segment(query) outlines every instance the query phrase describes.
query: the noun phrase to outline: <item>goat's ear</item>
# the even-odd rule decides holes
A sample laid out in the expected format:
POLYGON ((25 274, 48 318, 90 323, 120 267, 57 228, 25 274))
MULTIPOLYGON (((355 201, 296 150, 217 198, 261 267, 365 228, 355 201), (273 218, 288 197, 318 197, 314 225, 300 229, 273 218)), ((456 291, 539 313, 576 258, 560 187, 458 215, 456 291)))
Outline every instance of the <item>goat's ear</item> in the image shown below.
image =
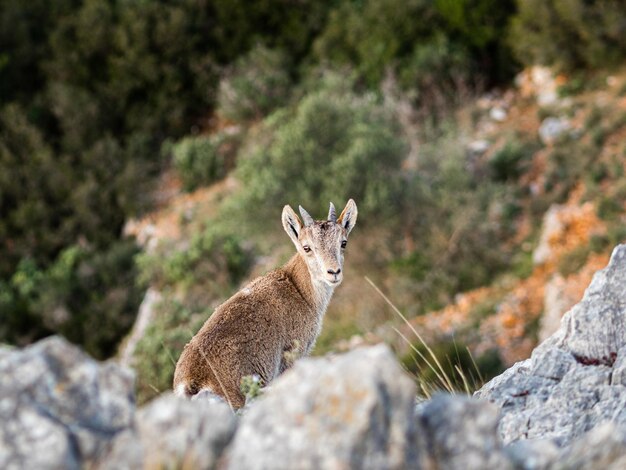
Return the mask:
POLYGON ((350 199, 345 207, 342 212, 337 222, 345 228, 348 235, 356 223, 358 212, 356 204, 353 199, 350 199))
POLYGON ((282 216, 282 221, 284 229, 295 244, 297 245, 300 234, 301 233, 302 225, 299 218, 290 206, 286 205, 283 209, 282 216))

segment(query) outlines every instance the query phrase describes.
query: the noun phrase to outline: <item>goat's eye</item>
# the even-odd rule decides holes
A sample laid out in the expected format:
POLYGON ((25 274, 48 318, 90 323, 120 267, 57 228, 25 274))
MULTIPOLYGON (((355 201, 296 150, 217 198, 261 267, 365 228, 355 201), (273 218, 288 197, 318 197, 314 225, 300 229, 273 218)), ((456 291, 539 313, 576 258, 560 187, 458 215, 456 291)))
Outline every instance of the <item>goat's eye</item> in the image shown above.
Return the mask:
POLYGON ((307 253, 311 252, 311 248, 307 245, 304 245, 303 248, 303 250, 307 253))
POLYGON ((341 248, 346 248, 347 244, 347 240, 343 240, 341 243, 341 248))

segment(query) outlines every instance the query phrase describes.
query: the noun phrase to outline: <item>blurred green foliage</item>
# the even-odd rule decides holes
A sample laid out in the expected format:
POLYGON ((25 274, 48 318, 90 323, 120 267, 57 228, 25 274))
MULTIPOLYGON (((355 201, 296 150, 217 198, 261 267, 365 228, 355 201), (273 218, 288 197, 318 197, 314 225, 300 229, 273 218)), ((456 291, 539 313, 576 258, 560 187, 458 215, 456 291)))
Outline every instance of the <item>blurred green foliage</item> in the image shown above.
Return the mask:
POLYGON ((411 55, 407 57, 399 71, 399 79, 401 84, 414 98, 417 104, 427 109, 430 114, 446 112, 453 105, 459 104, 471 94, 477 87, 475 71, 476 64, 472 61, 467 47, 463 44, 454 42, 446 35, 439 33, 428 40, 416 46, 411 55))
POLYGON ((252 263, 251 249, 245 247, 241 239, 234 235, 226 233, 218 227, 210 227, 192 237, 190 241, 180 246, 172 246, 164 243, 153 252, 144 252, 137 256, 137 261, 140 271, 140 278, 144 283, 153 285, 158 288, 177 287, 185 289, 201 285, 201 289, 208 300, 222 296, 225 288, 235 288, 247 273, 252 263))
POLYGON ((166 298, 156 307, 156 315, 137 345, 133 360, 133 366, 137 374, 136 390, 138 403, 144 403, 150 399, 172 388, 175 365, 178 358, 185 345, 199 329, 210 315, 210 310, 194 311, 172 298, 166 298))
POLYGON ((237 60, 233 66, 229 68, 220 81, 218 96, 217 112, 223 117, 236 122, 243 122, 264 117, 271 111, 285 104, 288 100, 291 86, 289 57, 283 52, 258 45, 244 56, 237 60))
POLYGON ((144 290, 135 283, 136 273, 134 258, 139 250, 132 241, 122 241, 113 244, 105 251, 76 245, 64 249, 53 263, 43 269, 33 259, 23 258, 10 278, 0 282, 0 336, 11 343, 23 345, 54 332, 59 332, 72 341, 81 344, 93 356, 103 359, 114 353, 120 337, 126 333, 132 325, 144 290))
POLYGON ((516 215, 507 210, 514 198, 513 188, 490 178, 481 171, 474 173, 469 170, 465 153, 460 145, 460 129, 454 125, 447 125, 429 133, 425 143, 420 150, 420 165, 403 183, 401 204, 396 211, 402 215, 400 229, 405 243, 412 247, 402 256, 393 261, 392 265, 398 272, 410 276, 414 282, 405 288, 411 290, 416 302, 413 314, 422 313, 441 307, 451 301, 453 294, 487 284, 510 265, 510 253, 500 242, 512 234, 514 224, 507 218, 516 215))
POLYGON ((507 140, 503 147, 496 151, 489 161, 489 165, 492 178, 499 182, 513 181, 517 180, 528 168, 532 156, 540 147, 539 142, 530 142, 523 140, 518 137, 515 137, 507 140))
POLYGON ((518 12, 512 20, 510 34, 510 43, 516 55, 521 62, 528 65, 539 64, 552 66, 561 71, 609 66, 619 64, 626 54, 626 30, 623 25, 626 20, 626 2, 619 0, 592 2, 584 0, 517 0, 518 12))
MULTIPOLYGON (((327 7, 322 2, 253 2, 216 0, 113 2, 106 0, 37 0, 26 2, 0 0, 0 229, 0 282, 6 285, 24 260, 30 260, 45 272, 66 248, 85 242, 95 252, 107 253, 116 245, 126 218, 149 206, 149 190, 157 172, 167 163, 158 151, 165 138, 176 140, 189 133, 215 107, 220 71, 259 43, 280 48, 295 61, 302 60, 309 50, 313 35, 322 27, 327 7)), ((23 318, 11 318, 22 325, 21 338, 36 337, 62 330, 31 322, 30 332, 23 318)), ((205 164, 202 179, 219 171, 219 164, 209 170, 205 164)), ((3 330, 0 340, 16 340, 3 330)), ((87 339, 74 335, 72 339, 83 344, 87 339)), ((102 298, 101 309, 106 309, 107 298, 102 298)))
POLYGON ((224 153, 220 151, 220 145, 223 138, 222 134, 215 136, 203 136, 185 137, 174 145, 172 149, 173 159, 173 164, 182 181, 185 190, 190 191, 195 189, 200 186, 209 184, 225 176, 227 170, 224 153))
POLYGON ((401 162, 407 150, 394 119, 373 94, 360 95, 352 91, 347 81, 334 76, 326 78, 319 88, 306 94, 295 106, 283 109, 271 115, 263 122, 261 131, 250 138, 239 158, 237 173, 243 184, 243 189, 234 199, 235 213, 254 213, 259 222, 270 218, 287 201, 310 207, 317 201, 334 201, 339 204, 351 197, 359 201, 359 210, 372 215, 382 213, 400 197, 401 162))
POLYGON ((388 70, 396 69, 404 78, 403 82, 406 87, 416 89, 417 94, 451 94, 459 85, 470 86, 470 76, 472 82, 483 81, 490 84, 508 79, 515 67, 504 39, 508 20, 514 11, 514 2, 510 0, 438 0, 434 2, 426 0, 366 0, 339 2, 330 12, 328 22, 314 44, 315 57, 320 61, 338 64, 349 64, 356 68, 369 85, 377 85, 388 70), (428 76, 422 78, 422 72, 428 76))

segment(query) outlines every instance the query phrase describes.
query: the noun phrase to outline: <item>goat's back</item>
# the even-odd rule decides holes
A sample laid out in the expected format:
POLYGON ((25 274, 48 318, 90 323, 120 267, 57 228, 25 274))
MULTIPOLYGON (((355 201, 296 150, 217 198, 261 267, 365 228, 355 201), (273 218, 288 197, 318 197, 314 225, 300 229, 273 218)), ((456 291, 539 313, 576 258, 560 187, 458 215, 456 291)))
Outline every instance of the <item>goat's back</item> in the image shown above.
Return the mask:
POLYGON ((314 320, 314 308, 294 282, 289 272, 280 268, 253 281, 217 308, 199 331, 185 347, 177 364, 174 379, 174 389, 187 395, 192 395, 203 389, 207 388, 224 397, 235 407, 242 406, 244 399, 240 391, 240 381, 243 376, 257 374, 266 385, 283 369, 283 353, 290 349, 295 340, 305 345, 314 341, 320 328, 314 320))

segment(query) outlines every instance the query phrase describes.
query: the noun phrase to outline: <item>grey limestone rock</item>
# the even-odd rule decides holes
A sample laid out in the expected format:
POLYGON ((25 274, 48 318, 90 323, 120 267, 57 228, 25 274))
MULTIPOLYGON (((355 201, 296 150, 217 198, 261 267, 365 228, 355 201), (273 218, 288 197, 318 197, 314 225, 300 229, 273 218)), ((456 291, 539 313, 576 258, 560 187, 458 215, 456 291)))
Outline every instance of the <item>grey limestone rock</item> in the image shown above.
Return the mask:
POLYGON ((590 431, 562 451, 549 468, 556 470, 584 470, 588 469, 619 470, 626 468, 626 429, 610 422, 606 422, 590 431))
POLYGON ((476 393, 477 397, 490 400, 501 408, 502 416, 499 428, 502 439, 507 443, 523 439, 549 438, 561 446, 566 445, 605 421, 612 421, 619 426, 626 426, 626 389, 624 382, 626 358, 626 245, 620 245, 614 251, 608 266, 595 275, 582 300, 565 315, 558 330, 535 349, 530 359, 517 364, 500 376, 495 378, 476 393))
POLYGON ((419 408, 417 414, 420 468, 436 468, 442 470, 466 469, 471 470, 507 469, 513 468, 507 456, 504 454, 501 441, 497 431, 499 418, 497 406, 468 397, 439 394, 419 408))
POLYGON ((0 357, 0 468, 7 469, 16 468, 78 468, 92 463, 104 449, 111 438, 131 424, 134 411, 133 373, 112 363, 98 363, 60 337, 51 337, 22 350, 14 350, 0 357))
POLYGON ((236 418, 226 403, 207 400, 191 401, 166 393, 138 411, 134 428, 127 430, 116 438, 109 453, 101 462, 100 469, 177 468, 212 469, 216 467, 223 452, 232 439, 236 429, 236 418))
POLYGON ((571 125, 568 119, 556 117, 547 117, 542 122, 539 129, 539 134, 540 138, 544 144, 551 144, 553 143, 571 129, 571 125))
POLYGON ((559 457, 559 448, 555 443, 547 439, 540 439, 534 440, 520 440, 505 446, 504 450, 516 470, 546 470, 550 468, 559 457))
POLYGON ((294 367, 274 382, 272 388, 259 399, 242 418, 229 457, 229 468, 236 469, 396 469, 416 467, 415 442, 415 421, 413 417, 415 386, 402 370, 386 345, 354 350, 346 354, 329 358, 302 359, 294 367))

